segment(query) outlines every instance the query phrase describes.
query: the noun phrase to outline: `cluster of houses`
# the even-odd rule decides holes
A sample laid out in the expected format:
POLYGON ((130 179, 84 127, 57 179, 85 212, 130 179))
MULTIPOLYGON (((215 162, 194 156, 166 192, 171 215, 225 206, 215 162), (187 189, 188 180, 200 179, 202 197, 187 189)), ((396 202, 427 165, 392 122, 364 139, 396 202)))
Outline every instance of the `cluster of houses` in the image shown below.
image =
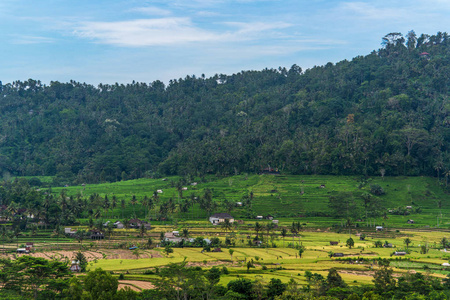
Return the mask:
MULTIPOLYGON (((226 219, 230 222, 228 223, 234 223, 235 221, 239 222, 240 221, 235 220, 234 217, 227 213, 216 213, 209 217, 209 221, 214 225, 218 225, 225 222, 226 219)), ((276 225, 274 226, 277 227, 279 222, 278 220, 274 220, 274 217, 271 215, 267 215, 266 217, 262 216, 256 216, 256 220, 261 220, 265 219, 272 220, 272 223, 276 225)))

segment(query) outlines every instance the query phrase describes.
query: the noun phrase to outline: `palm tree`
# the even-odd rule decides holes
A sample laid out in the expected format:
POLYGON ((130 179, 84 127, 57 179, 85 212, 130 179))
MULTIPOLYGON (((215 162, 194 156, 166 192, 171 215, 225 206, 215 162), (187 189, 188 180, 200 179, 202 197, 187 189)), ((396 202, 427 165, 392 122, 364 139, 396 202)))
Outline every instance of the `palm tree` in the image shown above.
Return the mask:
POLYGON ((152 197, 154 201, 154 207, 155 211, 154 214, 155 212, 154 216, 156 220, 157 213, 156 208, 157 210, 157 205, 159 201, 159 195, 157 191, 154 191, 152 197))
POLYGON ((108 220, 108 213, 110 206, 110 202, 107 195, 105 195, 103 202, 103 207, 106 211, 106 217, 108 220))
POLYGON ((118 201, 116 196, 114 195, 113 194, 112 201, 111 205, 112 211, 117 207, 118 201))
POLYGON ((147 219, 147 208, 149 204, 149 199, 146 194, 141 200, 141 203, 144 208, 144 219, 147 219))
POLYGON ((185 227, 182 231, 182 235, 184 238, 188 238, 190 234, 188 229, 186 228, 185 227))
POLYGON ((122 220, 124 218, 123 213, 124 215, 124 210, 126 206, 126 203, 124 199, 121 199, 121 203, 122 215, 122 220))
POLYGON ((260 232, 263 230, 263 226, 258 222, 256 222, 255 227, 256 234, 256 238, 260 237, 259 236, 259 232, 260 232))
POLYGON ((139 229, 139 233, 141 237, 141 238, 146 234, 147 230, 144 224, 142 223, 139 229))
POLYGON ((82 248, 82 244, 83 240, 87 237, 87 232, 84 230, 77 230, 76 235, 75 233, 75 237, 80 244, 80 249, 82 248))
POLYGON ((111 241, 111 237, 113 234, 114 228, 113 223, 109 222, 107 225, 106 230, 106 232, 108 236, 109 240, 109 245, 111 241))
POLYGON ((408 248, 410 243, 412 242, 409 238, 405 238, 404 240, 404 244, 405 243, 407 248, 408 248))
POLYGON ((0 235, 2 238, 3 243, 2 248, 3 248, 3 252, 5 252, 5 248, 4 243, 8 235, 8 233, 7 229, 5 225, 1 225, 0 228, 0 235))
POLYGON ((294 241, 294 236, 300 231, 301 227, 300 223, 298 222, 293 222, 291 226, 290 230, 293 236, 293 243, 294 241))
POLYGON ((349 229, 349 237, 351 237, 351 227, 353 224, 351 220, 351 218, 347 218, 346 225, 349 229))
POLYGON ((450 169, 446 171, 444 175, 445 175, 446 181, 446 186, 448 186, 448 178, 450 175, 450 169))
POLYGON ((135 206, 137 202, 136 196, 134 195, 133 195, 131 200, 130 202, 133 208, 133 212, 134 218, 136 218, 135 207, 135 206))
POLYGON ((232 230, 233 227, 232 224, 229 219, 224 219, 224 221, 221 225, 222 227, 226 232, 227 234, 228 230, 232 230))
POLYGON ((285 238, 287 235, 287 230, 286 228, 282 228, 281 233, 282 238, 283 236, 283 248, 284 246, 285 238))

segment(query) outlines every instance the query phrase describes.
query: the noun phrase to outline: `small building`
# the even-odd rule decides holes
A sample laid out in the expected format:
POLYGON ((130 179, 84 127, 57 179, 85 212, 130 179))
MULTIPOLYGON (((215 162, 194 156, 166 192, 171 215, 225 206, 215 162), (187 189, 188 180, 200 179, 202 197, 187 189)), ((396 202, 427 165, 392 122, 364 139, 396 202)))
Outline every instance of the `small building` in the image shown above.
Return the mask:
POLYGON ((73 236, 78 232, 75 230, 70 229, 72 228, 65 228, 64 231, 65 235, 73 236))
POLYGON ((412 206, 406 206, 406 209, 412 209, 412 206))
POLYGON ((382 246, 385 248, 393 248, 393 244, 391 243, 387 243, 382 246))
POLYGON ((430 54, 426 52, 423 52, 418 55, 422 58, 429 59, 430 58, 430 54))
POLYGON ((76 260, 72 261, 70 269, 73 272, 81 272, 81 268, 79 264, 79 261, 74 261, 76 260))
POLYGON ((274 229, 278 229, 279 225, 279 220, 272 220, 272 223, 274 227, 274 229))
POLYGON ((402 251, 398 251, 394 252, 394 255, 397 256, 403 256, 407 254, 406 252, 402 251))
POLYGON ((263 216, 256 216, 256 219, 261 220, 263 219, 263 216))
POLYGON ((177 235, 174 234, 174 232, 168 232, 164 234, 164 241, 167 242, 178 243, 182 241, 183 239, 177 235))
POLYGON ((189 189, 186 187, 182 187, 182 191, 185 191, 189 189))
POLYGON ((163 193, 163 190, 159 189, 158 188, 157 193, 163 193))
POLYGON ((269 215, 266 216, 266 219, 271 220, 273 220, 274 217, 273 216, 269 214, 269 215))
POLYGON ((130 228, 138 228, 140 227, 142 222, 141 220, 136 218, 137 219, 131 219, 129 220, 129 224, 130 228))
POLYGON ((342 257, 345 255, 342 253, 333 253, 333 257, 342 257))
POLYGON ((114 227, 118 229, 122 229, 124 228, 124 224, 119 221, 117 221, 114 223, 114 227))
POLYGON ((196 186, 197 184, 197 182, 195 182, 191 183, 192 186, 196 186))
POLYGON ((15 251, 18 253, 23 253, 21 254, 30 253, 28 252, 30 251, 25 248, 19 248, 15 251))
POLYGON ((104 239, 104 234, 101 232, 97 230, 91 230, 90 233, 90 239, 97 240, 104 239))
POLYGON ((241 206, 244 204, 241 202, 236 202, 236 206, 242 207, 241 206))
POLYGON ((415 223, 414 220, 410 219, 406 222, 409 224, 414 224, 415 223))
POLYGON ((322 186, 321 184, 319 188, 325 188, 326 187, 323 183, 322 186))
POLYGON ((376 226, 376 231, 383 231, 383 226, 376 226))
POLYGON ((234 219, 230 214, 226 213, 217 213, 210 216, 209 221, 214 225, 216 225, 225 222, 225 219, 228 219, 230 223, 233 223, 234 221, 234 219))
POLYGON ((329 241, 330 245, 338 245, 339 242, 337 241, 330 241, 330 243, 329 241))

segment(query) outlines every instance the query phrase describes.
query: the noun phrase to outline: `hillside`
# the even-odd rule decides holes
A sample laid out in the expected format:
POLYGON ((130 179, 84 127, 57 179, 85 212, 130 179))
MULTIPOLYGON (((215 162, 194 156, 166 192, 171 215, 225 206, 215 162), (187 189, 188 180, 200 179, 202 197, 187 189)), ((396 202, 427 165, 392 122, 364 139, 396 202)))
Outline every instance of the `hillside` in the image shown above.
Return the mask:
POLYGON ((86 212, 98 213, 103 218, 110 216, 131 218, 135 212, 137 217, 154 219, 167 218, 171 220, 205 220, 212 212, 228 212, 240 219, 253 219, 258 215, 265 216, 269 215, 286 220, 299 220, 320 226, 332 225, 347 218, 364 220, 360 225, 379 224, 383 223, 399 227, 414 226, 435 226, 439 215, 441 226, 446 228, 450 225, 448 196, 438 184, 436 179, 424 177, 399 177, 371 178, 367 181, 353 176, 302 176, 298 175, 284 176, 258 175, 247 176, 242 175, 223 178, 212 176, 200 179, 194 187, 183 178, 171 177, 166 180, 156 179, 142 179, 110 183, 52 189, 55 198, 59 199, 62 192, 72 197, 71 202, 77 207, 75 200, 81 197, 86 198, 84 211, 77 217, 87 218, 86 212), (380 185, 385 194, 377 195, 373 193, 372 187, 380 185), (110 208, 113 197, 118 200, 116 207, 109 212, 105 205, 110 208), (333 197, 339 200, 339 207, 333 207, 330 203, 333 197), (415 221, 414 225, 407 225, 409 218, 415 221), (151 200, 144 207, 144 197, 151 200), (126 206, 120 207, 121 200, 126 201, 126 206), (161 194, 153 195, 156 190, 163 190, 161 194), (135 205, 131 205, 133 195, 136 199, 135 205), (186 187, 185 191, 180 191, 179 187, 186 187), (206 199, 210 192, 210 204, 206 199), (242 202, 242 206, 237 206, 236 202, 242 202), (407 206, 413 207, 408 211, 407 206))
POLYGON ((56 176, 55 184, 114 181, 166 175, 200 175, 210 174, 229 175, 258 172, 269 166, 288 174, 415 176, 420 175, 447 178, 450 174, 450 102, 449 97, 450 75, 450 40, 447 33, 416 36, 411 31, 406 38, 396 33, 385 35, 383 48, 368 55, 305 70, 294 64, 289 70, 284 68, 247 71, 231 75, 217 75, 210 78, 190 76, 172 81, 166 86, 161 82, 106 85, 95 86, 72 81, 67 83, 53 82, 47 86, 35 80, 0 85, 0 171, 5 176, 56 176))

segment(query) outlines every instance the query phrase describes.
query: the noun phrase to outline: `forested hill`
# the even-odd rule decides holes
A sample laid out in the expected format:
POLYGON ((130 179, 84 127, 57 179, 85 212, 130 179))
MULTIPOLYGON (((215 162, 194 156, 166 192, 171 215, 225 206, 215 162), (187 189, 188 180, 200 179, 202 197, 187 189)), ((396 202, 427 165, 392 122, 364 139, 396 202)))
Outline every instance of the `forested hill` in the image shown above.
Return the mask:
POLYGON ((182 175, 254 173, 269 166, 291 174, 365 174, 450 176, 450 94, 450 39, 447 33, 416 36, 412 31, 404 37, 396 32, 383 37, 383 48, 368 55, 306 70, 294 65, 288 70, 284 68, 247 71, 232 75, 217 75, 210 78, 190 76, 172 81, 166 86, 161 82, 106 85, 93 86, 72 81, 68 83, 52 82, 47 86, 33 80, 0 85, 0 169, 2 174, 21 175, 55 175, 63 182, 97 182, 136 178, 144 176, 178 174, 182 175))

